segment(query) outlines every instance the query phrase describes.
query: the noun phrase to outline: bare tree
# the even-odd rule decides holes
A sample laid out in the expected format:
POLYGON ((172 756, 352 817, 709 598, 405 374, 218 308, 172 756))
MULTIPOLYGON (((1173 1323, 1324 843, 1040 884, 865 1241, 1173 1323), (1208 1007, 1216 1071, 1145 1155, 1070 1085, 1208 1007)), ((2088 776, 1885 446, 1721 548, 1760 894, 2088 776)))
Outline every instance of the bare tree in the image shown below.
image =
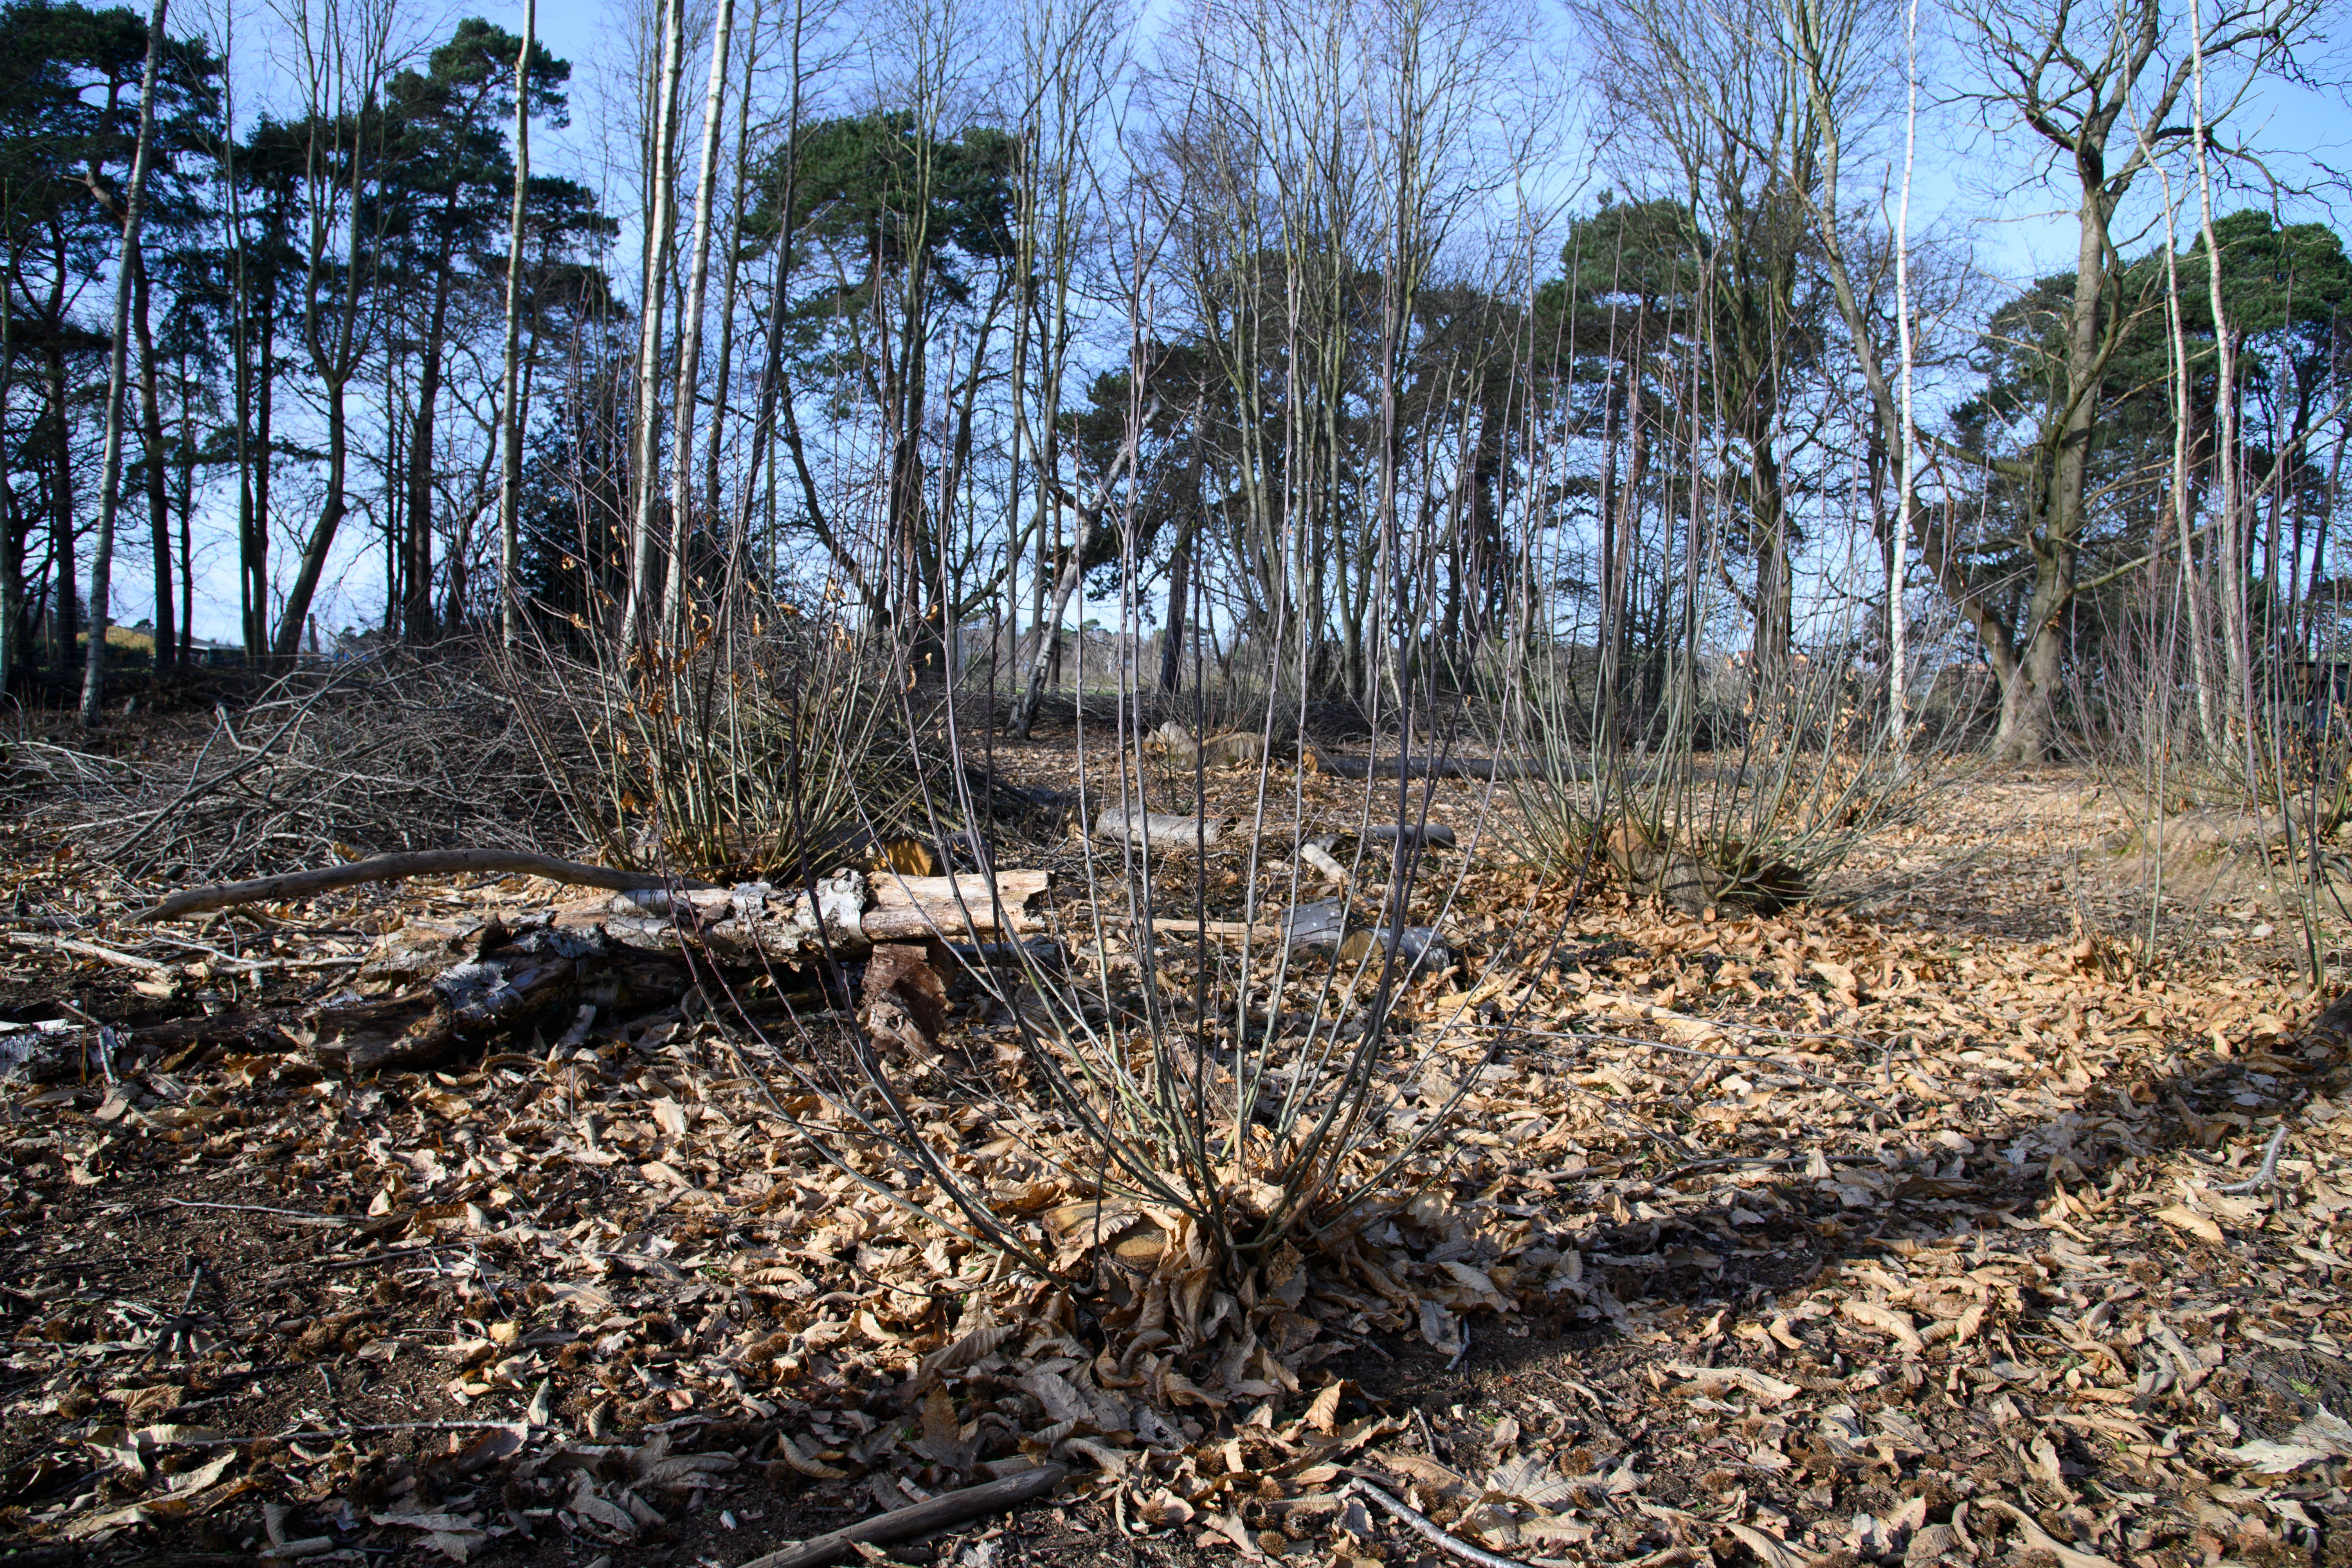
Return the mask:
POLYGON ((1662 155, 1689 220, 1685 241, 1714 305, 1699 326, 1707 342, 1706 402, 1733 471, 1740 541, 1753 568, 1751 589, 1733 585, 1749 608, 1758 674, 1775 686, 1786 678, 1794 614, 1794 557, 1799 542, 1789 465, 1803 437, 1788 426, 1817 337, 1801 319, 1811 281, 1809 220, 1825 145, 1824 110, 1853 113, 1855 94, 1820 105, 1787 54, 1756 43, 1777 30, 1771 0, 1575 0, 1593 43, 1591 78, 1623 173, 1638 182, 1649 155, 1662 155))
POLYGON ((322 392, 327 427, 326 490, 285 601, 272 649, 276 660, 289 660, 299 651, 315 594, 349 505, 351 447, 347 391, 363 363, 367 335, 363 328, 367 222, 360 197, 371 170, 369 137, 382 135, 374 111, 380 88, 391 65, 397 0, 324 0, 319 11, 308 0, 290 0, 279 15, 291 39, 307 110, 303 174, 308 233, 303 281, 302 337, 322 392))
POLYGON ((1008 722, 1013 735, 1030 735, 1069 603, 1087 570, 1103 563, 1118 537, 1108 507, 1113 489, 1131 465, 1138 432, 1130 428, 1124 450, 1082 500, 1066 479, 1062 402, 1081 321, 1073 314, 1074 293, 1091 234, 1089 202, 1102 194, 1093 145, 1122 50, 1125 18, 1114 0, 1031 0, 1021 14, 1022 105, 1016 267, 1024 283, 1015 321, 1013 474, 1017 485, 1024 451, 1036 476, 1032 517, 1005 543, 1006 565, 1022 558, 1029 537, 1038 541, 1037 589, 1051 601, 1036 618, 1034 647, 1016 676, 1018 688, 1008 722))
POLYGON ((661 0, 658 65, 646 89, 647 109, 644 154, 645 221, 635 420, 632 429, 631 501, 625 569, 627 579, 621 630, 622 647, 633 646, 641 636, 654 557, 654 516, 660 494, 657 479, 661 325, 667 286, 670 242, 675 224, 675 141, 678 126, 685 0, 661 0))
POLYGON ((734 20, 734 0, 719 0, 701 129, 687 298, 683 311, 672 415, 669 563, 664 598, 664 625, 672 636, 677 635, 684 623, 692 505, 695 416, 709 278, 712 213, 723 123, 723 105, 734 20))
POLYGON ((139 247, 153 130, 155 94, 167 0, 154 0, 149 18, 133 162, 121 207, 122 247, 118 260, 112 316, 99 531, 92 562, 89 638, 79 720, 86 728, 100 723, 103 701, 113 543, 121 491, 126 372, 132 289, 141 267, 139 247))
POLYGON ((525 0, 524 25, 515 73, 515 175, 509 219, 508 265, 503 310, 501 398, 499 421, 502 448, 499 509, 501 631, 503 639, 512 645, 519 636, 520 514, 525 411, 521 405, 520 315, 526 205, 530 163, 529 139, 529 66, 535 41, 536 0, 525 0))
POLYGON ((1350 603, 1350 572, 1370 562, 1370 545, 1349 510, 1357 501, 1345 426, 1356 286, 1374 217, 1365 115, 1365 16, 1360 6, 1282 0, 1204 0, 1174 34, 1161 68, 1161 145, 1168 172, 1160 185, 1188 324, 1215 370, 1226 437, 1210 481, 1223 491, 1218 539, 1242 634, 1260 648, 1282 650, 1269 668, 1292 696, 1330 685, 1339 658, 1333 611, 1350 603))
MULTIPOLYGON (((1971 450, 1937 437, 1945 457, 2011 479, 2026 498, 2014 524, 2032 580, 2019 611, 1970 569, 1959 542, 1929 509, 1916 504, 1906 524, 1938 584, 1975 629, 2001 692, 1994 756, 2029 761, 2047 755, 2054 736, 2054 709, 2089 520, 2087 483, 2111 361, 2132 319, 2122 295, 2124 268, 2115 230, 2119 210, 2156 159, 2192 142, 2211 146, 2213 130, 2240 107, 2263 76, 2293 65, 2295 50, 2317 37, 2323 0, 2240 0, 2183 24, 2170 0, 2125 0, 2111 8, 2084 11, 2063 0, 1967 0, 1958 10, 1984 87, 1979 98, 2041 141, 2050 176, 2067 193, 2075 220, 2075 271, 2061 323, 2051 391, 2018 457, 1971 450), (2200 64, 2230 66, 2230 86, 2197 122, 2185 100, 2200 64)), ((1868 66, 1862 11, 1853 0, 1780 0, 1777 45, 1796 65, 1828 136, 1817 213, 1840 212, 1842 100, 1868 66)), ((1827 263, 1887 440, 1902 439, 1900 400, 1874 345, 1858 270, 1832 217, 1821 225, 1827 263)))

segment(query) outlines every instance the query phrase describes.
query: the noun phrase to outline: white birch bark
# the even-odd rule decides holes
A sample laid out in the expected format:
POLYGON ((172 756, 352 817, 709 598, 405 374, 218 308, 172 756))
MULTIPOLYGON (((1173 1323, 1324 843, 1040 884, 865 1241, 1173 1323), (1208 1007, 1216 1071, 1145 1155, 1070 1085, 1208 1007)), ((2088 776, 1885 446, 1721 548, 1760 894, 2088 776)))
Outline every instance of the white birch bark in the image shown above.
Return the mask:
POLYGON ((672 146, 677 130, 678 81, 681 68, 684 0, 667 0, 663 6, 660 58, 653 109, 655 123, 646 183, 647 226, 633 447, 631 534, 626 565, 628 580, 620 645, 625 651, 639 638, 652 560, 653 512, 659 491, 656 470, 660 326, 667 279, 673 201, 672 146))
POLYGON ((520 282, 523 262, 526 198, 530 173, 528 72, 535 35, 536 0, 525 0, 524 29, 515 71, 515 176, 510 212, 509 268, 505 289, 501 422, 504 447, 499 505, 502 637, 510 646, 518 640, 520 629, 519 578, 519 517, 524 411, 520 406, 520 282))
POLYGON ((663 623, 669 635, 677 635, 684 624, 692 496, 696 399, 709 274, 711 219, 721 131, 723 102, 734 13, 733 0, 719 0, 714 30, 701 133, 688 276, 672 412, 673 443, 671 471, 669 562, 663 605, 663 623))

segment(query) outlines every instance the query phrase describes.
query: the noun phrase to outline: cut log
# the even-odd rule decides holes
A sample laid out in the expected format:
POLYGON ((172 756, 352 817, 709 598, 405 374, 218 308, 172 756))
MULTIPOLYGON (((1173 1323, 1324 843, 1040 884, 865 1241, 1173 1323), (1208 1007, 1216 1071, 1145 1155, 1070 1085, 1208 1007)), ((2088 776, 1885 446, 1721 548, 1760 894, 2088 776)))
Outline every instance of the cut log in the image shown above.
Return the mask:
MULTIPOLYGON (((1161 939, 1188 939, 1199 936, 1220 939, 1238 939, 1246 937, 1277 939, 1283 934, 1281 929, 1275 925, 1244 921, 1200 921, 1180 916, 1161 916, 1154 919, 1151 925, 1152 935, 1161 939)), ((1107 913, 1099 917, 1109 922, 1132 927, 1139 923, 1130 916, 1116 913, 1107 913)))
POLYGON ((1395 846, 1399 845, 1452 848, 1458 843, 1454 829, 1447 824, 1432 822, 1423 824, 1375 824, 1365 827, 1362 835, 1367 840, 1395 846))
POLYGON ((1097 820, 1094 832, 1097 838, 1126 841, 1166 851, 1182 852, 1216 847, 1227 828, 1226 818, 1203 818, 1185 814, 1143 813, 1118 807, 1108 808, 1097 820))
POLYGON ((186 889, 171 895, 133 917, 141 921, 159 921, 245 904, 300 897, 374 881, 488 872, 532 875, 561 883, 621 890, 661 888, 680 883, 679 879, 582 864, 529 851, 488 848, 415 851, 383 855, 338 866, 186 889))
MULTIPOLYGON (((983 908, 991 902, 991 879, 976 871, 950 877, 908 877, 886 872, 875 874, 871 886, 877 908, 916 905, 954 904, 959 898, 967 904, 983 908)), ((1008 907, 1019 910, 1049 888, 1053 873, 1044 870, 999 871, 994 878, 995 895, 1008 907)))
MULTIPOLYGON (((1540 761, 1466 757, 1367 758, 1333 755, 1307 743, 1319 768, 1347 779, 1448 778, 1502 780, 1550 777, 1552 770, 1540 761)), ((1569 777, 1589 777, 1591 770, 1572 765, 1559 771, 1569 777)))
POLYGON ((1292 949, 1336 946, 1347 933, 1344 899, 1333 898, 1302 903, 1284 912, 1281 932, 1292 949))
POLYGON ((1144 740, 1141 749, 1145 754, 1158 757, 1173 766, 1216 768, 1262 762, 1267 754, 1265 741, 1259 733, 1245 731, 1227 731, 1196 742, 1172 721, 1144 740))
POLYGON ((1337 962, 1345 965, 1369 962, 1376 966, 1384 962, 1386 948, 1393 934, 1396 940, 1399 973, 1412 977, 1434 973, 1453 963, 1453 952, 1433 927, 1407 927, 1394 932, 1388 929, 1362 929, 1350 932, 1337 949, 1337 962))
POLYGON ((970 936, 1019 935, 1033 924, 1008 902, 1000 919, 997 910, 986 902, 973 902, 961 909, 953 903, 929 903, 868 910, 861 918, 861 930, 868 942, 902 941, 938 937, 954 941, 970 936))
MULTIPOLYGON (((835 942, 856 952, 873 942, 1017 936, 1032 926, 1022 910, 1050 887, 1051 872, 1033 870, 997 872, 992 898, 990 879, 975 872, 950 878, 914 878, 882 872, 868 884, 862 873, 841 873, 818 885, 827 929, 835 942)), ((669 948, 678 945, 677 917, 687 917, 703 941, 719 951, 795 963, 819 951, 815 922, 804 915, 805 896, 799 889, 749 882, 730 889, 654 889, 620 893, 600 910, 566 911, 561 918, 568 925, 593 924, 604 911, 621 918, 602 921, 618 938, 669 948)))

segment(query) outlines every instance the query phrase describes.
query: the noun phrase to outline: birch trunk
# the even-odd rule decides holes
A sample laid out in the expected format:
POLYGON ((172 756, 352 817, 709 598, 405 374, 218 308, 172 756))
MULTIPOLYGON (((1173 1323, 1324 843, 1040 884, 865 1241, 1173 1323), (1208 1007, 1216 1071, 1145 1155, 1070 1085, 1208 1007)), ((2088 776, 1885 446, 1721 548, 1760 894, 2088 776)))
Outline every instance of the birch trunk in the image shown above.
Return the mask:
POLYGON ((515 73, 515 178, 510 209, 509 262, 504 301, 501 427, 503 452, 499 508, 502 639, 511 647, 520 637, 519 530, 524 413, 520 399, 520 280, 523 268, 526 202, 530 173, 528 71, 535 37, 536 0, 525 0, 524 28, 515 73))
POLYGON ((2215 397, 2218 426, 2214 457, 2220 490, 2221 527, 2217 581, 2221 589, 2225 665, 2235 721, 2242 737, 2245 787, 2253 788, 2257 773, 2253 748, 2256 729, 2251 663, 2251 637, 2246 601, 2246 552, 2242 541, 2237 449, 2236 346, 2225 310, 2219 247, 2214 226, 2211 174, 2208 159, 2202 20, 2199 0, 2190 0, 2192 141, 2200 190, 2200 228, 2206 250, 2209 294, 2218 359, 2215 397))
POLYGON ((688 297, 685 302, 672 416, 673 447, 671 465, 669 561, 663 606, 664 626, 670 636, 679 636, 685 624, 693 482, 693 460, 696 399, 709 266, 710 223, 720 142, 722 110, 733 19, 733 0, 719 0, 701 132, 688 297))
POLYGON ((666 0, 662 15, 662 41, 652 109, 655 122, 647 172, 647 229, 643 279, 632 473, 633 502, 627 568, 629 576, 621 635, 622 648, 626 649, 640 638, 653 546, 653 513, 658 490, 656 471, 660 324, 667 285, 674 200, 672 150, 677 121, 684 0, 666 0))
POLYGON ((1896 521, 1889 531, 1888 601, 1888 741, 1897 754, 1906 750, 1908 735, 1907 653, 1907 608, 1905 599, 1910 515, 1916 498, 1915 452, 1916 434, 1914 394, 1915 342, 1910 302, 1907 235, 1916 150, 1918 0, 1911 0, 1906 12, 1905 71, 1906 97, 1903 183, 1897 213, 1895 255, 1896 310, 1900 353, 1901 441, 1896 521))

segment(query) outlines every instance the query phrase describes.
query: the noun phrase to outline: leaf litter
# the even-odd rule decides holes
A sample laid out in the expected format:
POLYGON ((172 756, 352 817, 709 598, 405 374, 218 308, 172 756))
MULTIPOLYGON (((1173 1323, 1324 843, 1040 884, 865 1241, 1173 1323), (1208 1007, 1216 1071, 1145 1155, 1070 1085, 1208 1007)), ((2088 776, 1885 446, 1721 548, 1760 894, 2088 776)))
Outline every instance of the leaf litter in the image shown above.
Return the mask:
MULTIPOLYGON (((26 903, 152 970, 49 947, 26 958, 60 993, 127 1017, 163 989, 241 1021, 236 1032, 194 1031, 10 1093, 1 1287, 0 1522, 21 1544, 143 1560, 161 1543, 262 1562, 392 1552, 422 1561, 721 1561, 1048 1460, 1071 1468, 1059 1507, 1073 1542, 1119 1537, 1160 1558, 1395 1562, 1482 1552, 1533 1563, 2248 1565, 2345 1562, 2352 1190, 2343 1024, 2227 946, 2138 974, 2083 921, 1995 929, 1984 866, 1947 921, 1916 900, 1906 923, 1815 906, 1766 918, 1698 920, 1558 884, 1489 857, 1468 863, 1447 916, 1451 965, 1409 984, 1368 1160, 1453 1119, 1401 1162, 1377 1200, 1226 1277, 1189 1218, 1105 1184, 1078 1129, 1043 1108, 1006 1022, 960 995, 937 1042, 905 1038, 901 1090, 942 1159, 1055 1271, 1044 1280, 963 1237, 930 1180, 856 1124, 855 1103, 803 1090, 829 1022, 758 1031, 696 994, 404 1071, 351 1077, 300 1044, 300 1007, 418 940, 543 910, 554 895, 521 882, 345 897, 205 929, 228 961, 116 926, 60 866, 27 879, 26 903)), ((2043 904, 2063 826, 1990 864, 1991 894, 2043 904)), ((1026 1538, 1001 1521, 953 1538, 959 1563, 1011 1562, 1026 1538)), ((1091 911, 1065 898, 1053 918, 1075 932, 1091 911)))

